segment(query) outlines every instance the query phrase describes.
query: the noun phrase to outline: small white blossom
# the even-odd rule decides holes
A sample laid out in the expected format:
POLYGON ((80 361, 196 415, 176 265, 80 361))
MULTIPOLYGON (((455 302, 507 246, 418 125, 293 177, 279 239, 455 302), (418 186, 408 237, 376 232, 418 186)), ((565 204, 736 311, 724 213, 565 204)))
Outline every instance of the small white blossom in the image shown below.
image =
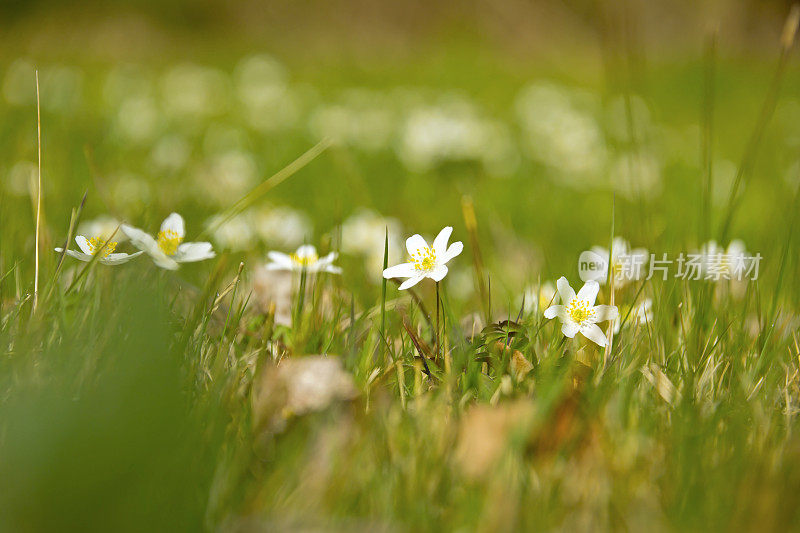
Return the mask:
POLYGON ((562 324, 561 332, 567 337, 572 338, 579 332, 587 338, 600 346, 607 346, 607 340, 605 334, 596 323, 616 319, 619 315, 617 307, 605 305, 594 306, 599 289, 599 284, 592 280, 586 282, 576 295, 565 277, 557 279, 557 288, 562 304, 551 306, 544 311, 544 317, 548 319, 558 317, 562 324))
POLYGON ((326 272, 336 274, 343 272, 341 268, 332 264, 338 256, 337 252, 332 252, 323 257, 318 256, 316 248, 312 245, 302 245, 293 254, 287 254, 275 251, 268 252, 268 258, 272 261, 265 266, 266 270, 275 270, 292 271, 296 272, 305 271, 309 273, 326 272))
POLYGON ((387 279, 392 278, 408 278, 400 285, 399 289, 404 290, 414 286, 427 276, 437 282, 441 281, 449 272, 446 263, 461 253, 464 245, 459 241, 452 243, 448 248, 448 242, 453 229, 449 226, 441 230, 433 242, 432 246, 428 246, 427 241, 417 233, 406 240, 406 247, 411 257, 411 262, 403 263, 388 268, 383 271, 383 277, 387 279))
POLYGON ((113 241, 107 241, 107 237, 94 237, 88 238, 83 235, 76 235, 75 240, 82 252, 67 249, 65 252, 63 248, 55 248, 56 252, 60 253, 64 252, 68 255, 81 261, 87 262, 91 261, 94 256, 99 253, 97 261, 106 265, 115 265, 127 262, 143 253, 141 251, 133 254, 121 253, 113 253, 118 243, 113 241))
POLYGON ((121 225, 122 230, 135 246, 149 255, 157 266, 170 270, 177 270, 179 263, 194 262, 212 258, 216 255, 209 242, 192 242, 184 243, 185 233, 185 226, 184 219, 178 213, 171 213, 163 222, 159 232, 155 238, 142 230, 125 224, 121 225))

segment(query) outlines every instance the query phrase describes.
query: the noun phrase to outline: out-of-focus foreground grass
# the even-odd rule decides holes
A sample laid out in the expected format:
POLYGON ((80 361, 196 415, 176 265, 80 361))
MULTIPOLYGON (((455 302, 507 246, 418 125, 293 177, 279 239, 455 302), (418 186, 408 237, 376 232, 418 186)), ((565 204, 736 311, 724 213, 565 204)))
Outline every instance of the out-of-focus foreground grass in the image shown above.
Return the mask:
MULTIPOLYGON (((782 5, 745 14, 724 11, 717 41, 699 37, 648 39, 658 28, 658 10, 588 7, 547 11, 572 39, 475 35, 437 10, 439 26, 416 33, 407 30, 428 13, 420 4, 392 25, 368 31, 372 10, 347 25, 332 12, 333 31, 320 13, 279 9, 275 25, 293 20, 303 29, 260 40, 246 9, 223 30, 191 31, 185 4, 161 8, 133 2, 109 19, 83 10, 74 22, 56 5, 8 9, 0 60, 0 530, 352 530, 797 529, 800 480, 798 320, 800 301, 796 196, 800 175, 800 75, 790 54, 777 83, 773 82, 781 44, 782 5), (609 356, 580 340, 563 342, 558 326, 542 319, 541 286, 563 274, 575 282, 577 254, 595 244, 608 246, 613 231, 657 254, 695 251, 708 239, 739 239, 763 257, 759 279, 742 287, 704 281, 642 280, 614 294, 623 314, 647 297, 654 303, 648 324, 624 323, 609 356), (153 230, 172 210, 184 214, 192 239, 208 227, 218 258, 173 272, 158 271, 145 256, 117 268, 58 259, 74 209, 85 223, 104 215, 153 230), (381 273, 387 232, 390 265, 404 260, 403 238, 417 232, 432 236, 445 224, 468 246, 443 282, 444 355, 434 354, 433 287, 416 287, 423 309, 406 293, 388 287, 385 334, 381 336, 381 273), (304 242, 339 252, 343 274, 311 279, 301 307, 297 280, 265 273, 267 250, 290 252, 304 242), (325 138, 327 150, 222 226, 215 225, 237 200, 325 138), (39 70, 41 95, 43 208, 38 309, 33 313, 37 149, 35 68, 39 70), (478 284, 462 207, 470 199, 475 206, 487 299, 478 284), (733 204, 729 197, 739 168, 745 169, 733 204)), ((503 5, 494 15, 511 29, 522 8, 503 5)), ((203 2, 196 23, 212 29, 216 3, 203 2)))

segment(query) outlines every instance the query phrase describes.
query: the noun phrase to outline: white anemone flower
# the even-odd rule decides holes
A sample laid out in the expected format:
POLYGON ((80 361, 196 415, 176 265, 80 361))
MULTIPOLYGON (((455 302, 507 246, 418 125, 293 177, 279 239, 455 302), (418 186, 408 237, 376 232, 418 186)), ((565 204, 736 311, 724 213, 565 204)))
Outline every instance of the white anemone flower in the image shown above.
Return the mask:
POLYGON ((567 337, 572 338, 579 332, 587 338, 602 347, 607 346, 607 339, 604 333, 597 323, 610 320, 614 320, 620 315, 617 306, 599 305, 594 305, 599 289, 599 284, 594 280, 587 281, 577 294, 573 290, 565 277, 557 279, 557 288, 562 304, 548 307, 544 312, 544 318, 551 319, 558 317, 562 324, 561 332, 567 337))
POLYGON ((55 248, 56 252, 60 253, 64 252, 68 255, 81 261, 88 262, 98 253, 97 262, 107 265, 115 265, 127 262, 143 253, 142 251, 131 254, 125 253, 113 253, 118 243, 102 237, 94 237, 88 238, 83 235, 76 235, 75 240, 82 252, 67 249, 65 252, 63 248, 55 248))
POLYGON ((408 278, 400 285, 399 290, 405 290, 415 285, 425 278, 430 278, 437 282, 441 281, 449 272, 446 263, 461 253, 464 245, 459 241, 452 243, 448 248, 448 242, 453 229, 449 226, 442 229, 434 240, 432 246, 428 246, 427 241, 418 234, 413 235, 406 240, 406 248, 411 257, 411 262, 402 263, 388 268, 383 271, 383 277, 387 279, 394 278, 408 278))
POLYGON ((212 249, 212 245, 208 242, 192 242, 184 243, 185 233, 185 226, 184 219, 178 213, 172 213, 162 223, 159 232, 155 238, 142 230, 125 224, 120 227, 124 233, 136 247, 150 255, 156 265, 162 268, 170 270, 177 270, 179 263, 196 262, 215 257, 215 253, 212 249))
POLYGON ((342 270, 341 268, 332 264, 338 258, 338 253, 332 252, 323 257, 319 257, 316 248, 312 245, 302 245, 293 254, 287 254, 275 251, 268 252, 268 257, 270 261, 265 268, 274 271, 288 271, 299 272, 304 271, 308 273, 326 272, 336 274, 341 274, 342 270))

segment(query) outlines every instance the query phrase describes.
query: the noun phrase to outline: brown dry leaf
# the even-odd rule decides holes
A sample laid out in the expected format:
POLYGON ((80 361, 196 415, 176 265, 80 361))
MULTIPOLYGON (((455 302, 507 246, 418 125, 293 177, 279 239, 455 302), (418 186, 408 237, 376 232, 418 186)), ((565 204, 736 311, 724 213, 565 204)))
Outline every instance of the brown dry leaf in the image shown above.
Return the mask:
POLYGON ((671 381, 655 363, 650 365, 642 367, 641 371, 644 376, 654 387, 660 396, 669 404, 673 404, 674 401, 680 399, 680 393, 671 381))
POLYGON ((512 355, 510 366, 512 373, 517 381, 522 380, 534 367, 532 363, 519 351, 515 350, 512 355))
POLYGON ((472 407, 465 413, 460 426, 455 458, 466 476, 472 478, 480 478, 489 472, 496 464, 507 448, 514 431, 521 428, 530 421, 534 409, 532 404, 528 401, 521 400, 511 403, 503 404, 495 407, 483 405, 476 405, 472 407))
POLYGON ((265 370, 256 385, 253 400, 254 415, 259 426, 266 424, 274 430, 280 430, 286 418, 322 410, 336 402, 353 399, 358 393, 352 377, 342 366, 341 360, 335 356, 312 355, 282 360, 277 366, 271 366, 265 370))

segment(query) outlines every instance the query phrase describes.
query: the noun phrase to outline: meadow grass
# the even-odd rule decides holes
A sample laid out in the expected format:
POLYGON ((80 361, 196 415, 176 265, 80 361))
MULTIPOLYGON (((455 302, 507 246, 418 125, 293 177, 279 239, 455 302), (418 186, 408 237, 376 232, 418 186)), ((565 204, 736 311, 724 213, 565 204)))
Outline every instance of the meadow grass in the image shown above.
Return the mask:
MULTIPOLYGON (((108 192, 119 180, 114 167, 146 176, 152 139, 127 144, 113 132, 116 108, 91 110, 88 96, 76 110, 48 110, 43 92, 43 186, 24 196, 6 185, 0 198, 0 531, 285 530, 307 529, 440 531, 587 530, 797 530, 800 526, 800 437, 796 434, 800 394, 798 206, 797 181, 782 179, 797 157, 796 93, 799 81, 784 50, 771 88, 763 75, 776 68, 719 59, 712 41, 705 63, 654 67, 652 85, 641 89, 654 115, 642 127, 631 94, 620 100, 630 128, 614 150, 679 152, 662 164, 661 190, 654 195, 567 183, 542 161, 523 157, 511 175, 493 178, 476 160, 450 161, 410 172, 389 150, 370 152, 293 129, 265 134, 246 130, 234 113, 175 119, 172 129, 190 140, 192 154, 203 151, 219 122, 249 131, 244 144, 256 157, 261 183, 229 203, 194 194, 196 173, 180 170, 149 179, 150 197, 129 200, 108 192), (265 200, 308 210, 320 230, 303 238, 325 251, 344 248, 340 224, 360 204, 401 219, 409 235, 451 225, 466 247, 440 285, 428 280, 403 292, 354 254, 341 254, 342 275, 301 273, 288 281, 292 297, 289 320, 281 320, 275 302, 263 299, 255 279, 269 241, 233 251, 215 243, 219 257, 172 272, 157 269, 145 255, 119 268, 75 261, 51 251, 74 237, 80 221, 105 212, 152 229, 171 210, 185 212, 190 236, 215 239, 213 230, 265 200), (740 237, 764 258, 759 279, 746 283, 654 278, 622 286, 602 285, 598 302, 619 305, 622 324, 607 351, 582 338, 569 339, 542 314, 549 301, 530 301, 546 280, 564 275, 575 283, 577 254, 596 243, 608 247, 616 234, 657 253, 689 252, 710 238, 740 237), (713 190, 723 174, 713 162, 741 160, 719 194, 713 190), (652 319, 637 323, 632 308, 647 297, 653 301, 652 319), (316 373, 317 354, 342 365, 316 373), (307 397, 292 396, 298 383, 314 382, 307 397), (37 191, 44 192, 38 241, 37 191), (459 267, 470 283, 455 283, 459 267)), ((20 104, 3 109, 3 170, 35 151, 35 107, 20 104)), ((496 91, 521 84, 516 73, 489 87, 471 87, 472 97, 511 116, 494 98, 496 91)), ((383 268, 396 263, 387 226, 377 247, 383 268)), ((87 91, 94 96, 102 76, 87 68, 87 91)), ((613 101, 601 87, 583 88, 613 101)), ((438 82, 424 69, 416 78, 438 82)))

